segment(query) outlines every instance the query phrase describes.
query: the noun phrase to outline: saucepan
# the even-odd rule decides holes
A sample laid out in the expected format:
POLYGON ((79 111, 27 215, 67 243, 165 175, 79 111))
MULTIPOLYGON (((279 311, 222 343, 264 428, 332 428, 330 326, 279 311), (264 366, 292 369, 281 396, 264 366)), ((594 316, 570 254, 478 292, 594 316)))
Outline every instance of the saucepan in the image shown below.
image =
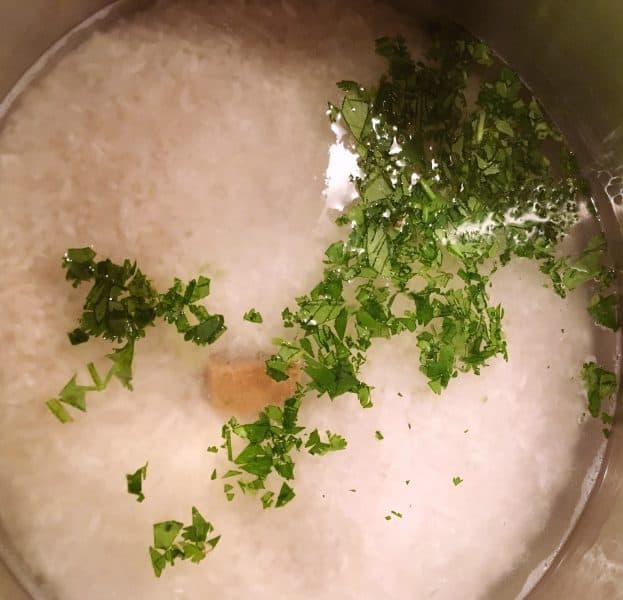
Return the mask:
MULTIPOLYGON (((459 23, 485 41, 519 74, 566 136, 592 186, 593 200, 597 205, 616 271, 623 267, 623 11, 619 0, 597 0, 591 3, 556 0, 532 0, 500 2, 493 0, 444 0, 412 2, 403 0, 394 3, 408 10, 414 6, 433 15, 443 15, 459 23)), ((616 421, 606 447, 604 461, 585 506, 572 531, 561 542, 559 549, 543 566, 540 579, 528 596, 535 599, 576 598, 614 599, 623 597, 623 431, 616 421)), ((149 4, 143 0, 123 0, 110 4, 110 0, 30 0, 23 2, 0 0, 0 98, 6 107, 36 73, 29 69, 45 54, 52 62, 103 23, 149 4)), ((0 597, 15 600, 31 598, 36 594, 37 581, 32 580, 19 554, 4 538, 0 523, 0 546, 3 550, 0 566, 0 597)), ((507 581, 497 597, 508 597, 508 589, 521 589, 522 581, 507 581)))

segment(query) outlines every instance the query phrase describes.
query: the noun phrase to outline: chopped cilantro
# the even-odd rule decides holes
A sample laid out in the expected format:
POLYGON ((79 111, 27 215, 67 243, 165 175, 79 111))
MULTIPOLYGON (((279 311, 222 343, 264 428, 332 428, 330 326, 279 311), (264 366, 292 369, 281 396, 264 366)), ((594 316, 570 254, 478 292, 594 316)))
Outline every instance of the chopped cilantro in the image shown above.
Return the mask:
POLYGON ((109 259, 95 262, 96 252, 90 248, 75 248, 67 250, 63 258, 63 267, 66 271, 66 278, 75 288, 84 282, 90 282, 91 286, 84 303, 78 327, 68 334, 70 343, 74 345, 85 343, 92 337, 100 337, 122 345, 113 349, 106 357, 111 363, 108 372, 102 377, 92 362, 86 366, 93 384, 85 385, 78 384, 74 375, 56 397, 46 403, 51 412, 63 423, 71 421, 71 416, 61 403, 86 412, 86 392, 105 390, 113 377, 128 389, 132 390, 132 368, 136 341, 145 336, 147 327, 153 326, 157 317, 162 317, 166 322, 174 324, 179 332, 184 334, 184 339, 201 345, 214 343, 226 329, 222 315, 212 315, 202 306, 196 303, 210 294, 210 280, 202 276, 185 284, 176 278, 172 287, 165 294, 159 294, 150 281, 137 267, 136 263, 126 259, 122 264, 115 264, 109 259))
POLYGON ((603 263, 606 256, 606 241, 601 233, 591 238, 582 252, 574 259, 548 257, 544 260, 541 270, 549 275, 552 279, 554 288, 558 294, 564 297, 568 291, 571 291, 583 284, 589 282, 594 282, 601 288, 606 288, 613 282, 614 272, 610 266, 603 263))
POLYGON ((399 518, 401 518, 404 516, 401 513, 393 510, 390 510, 391 514, 399 518))
POLYGON ((206 558, 207 553, 214 549, 220 539, 220 535, 208 539, 208 535, 214 531, 212 524, 206 521, 194 505, 192 511, 192 523, 186 527, 179 521, 166 521, 153 524, 153 546, 149 546, 149 553, 155 574, 158 578, 169 563, 172 567, 176 559, 184 560, 188 559, 195 564, 206 558))
POLYGON ((614 331, 619 330, 620 324, 618 313, 618 296, 614 294, 603 296, 600 294, 593 296, 588 310, 596 323, 614 331))
POLYGON ((452 478, 452 483, 453 481, 454 486, 456 486, 460 485, 463 481, 463 480, 460 476, 456 476, 452 478))
POLYGON ((112 363, 109 373, 104 380, 108 380, 112 376, 116 377, 121 383, 125 387, 130 390, 133 389, 131 384, 132 376, 132 364, 134 353, 134 339, 130 339, 123 347, 113 349, 112 353, 107 355, 112 363))
POLYGON ((311 380, 306 389, 335 398, 347 393, 357 394, 363 407, 371 407, 370 387, 358 377, 373 338, 394 336, 404 331, 414 332, 420 352, 420 368, 437 394, 462 372, 478 372, 494 356, 507 357, 502 307, 489 302, 490 272, 516 255, 536 259, 561 295, 588 280, 606 284, 611 270, 603 266, 603 239, 595 238, 575 260, 559 259, 554 252, 557 244, 576 221, 579 197, 588 188, 556 128, 546 119, 535 99, 526 96, 518 77, 507 68, 495 66, 485 45, 460 31, 444 31, 423 61, 413 61, 402 38, 380 38, 375 51, 387 61, 387 70, 375 87, 367 88, 354 81, 343 80, 337 85, 343 93, 342 105, 330 104, 329 119, 341 118, 357 151, 361 176, 354 181, 358 196, 337 220, 337 225, 350 227, 347 239, 327 247, 324 276, 309 293, 296 299, 296 309, 286 308, 283 313, 284 326, 299 328, 297 341, 278 341, 278 350, 266 363, 268 374, 277 380, 287 379, 287 369, 297 360, 311 380), (464 97, 469 78, 481 78, 483 68, 488 71, 472 109, 464 97), (413 303, 403 312, 394 311, 394 299, 399 294, 413 303), (443 269, 448 254, 459 264, 453 273, 443 269), (561 151, 561 161, 551 161, 551 147, 561 151), (478 226, 483 222, 493 223, 488 230, 478 226))
POLYGON ((241 474, 243 472, 242 471, 234 469, 230 469, 220 478, 224 479, 237 476, 241 474))
POLYGON ((58 399, 54 398, 47 401, 46 404, 48 408, 52 413, 61 423, 65 423, 73 421, 73 419, 69 413, 64 407, 58 399))
POLYGON ((210 314, 204 306, 195 303, 210 294, 210 279, 201 276, 196 280, 192 280, 186 285, 176 278, 173 285, 166 293, 159 296, 159 301, 156 307, 156 314, 161 317, 167 322, 175 325, 177 331, 181 333, 186 341, 191 341, 198 345, 213 344, 226 330, 223 316, 219 314, 210 314), (195 323, 193 324, 189 315, 193 316, 195 323))
POLYGON ((601 419, 603 424, 605 424, 609 425, 613 424, 614 420, 613 416, 612 416, 605 412, 601 412, 601 419))
POLYGON ((326 433, 328 440, 327 442, 322 442, 316 428, 315 430, 310 433, 305 446, 310 454, 314 454, 323 455, 329 452, 343 449, 347 446, 347 442, 343 437, 336 434, 332 434, 329 430, 326 433))
POLYGON ((377 440, 383 440, 384 438, 383 434, 379 431, 378 430, 375 432, 375 436, 377 440))
POLYGON ((207 452, 212 453, 217 453, 218 451, 218 450, 217 446, 210 446, 207 448, 207 452))
POLYGON ((282 507, 293 499, 295 495, 294 491, 290 488, 286 482, 283 483, 275 504, 275 507, 282 507))
MULTIPOLYGON (((326 431, 327 440, 323 442, 317 429, 305 434, 305 428, 297 425, 299 409, 306 389, 298 384, 296 393, 285 401, 283 409, 277 406, 269 405, 260 412, 256 421, 242 424, 232 417, 223 427, 222 435, 228 458, 234 465, 223 477, 236 477, 238 485, 244 494, 253 493, 266 487, 266 483, 271 473, 279 476, 283 482, 273 507, 281 507, 294 498, 294 490, 285 482, 294 479, 294 464, 293 452, 305 449, 312 455, 321 455, 344 449, 347 443, 343 436, 326 431), (240 451, 234 452, 234 440, 245 442, 240 451)), ((274 492, 265 492, 260 499, 264 508, 272 507, 274 492)), ((228 484, 223 489, 229 501, 234 497, 232 484, 228 484)))
POLYGON ((274 492, 270 491, 266 491, 261 497, 261 501, 264 509, 269 508, 272 506, 273 502, 274 492))
POLYGON ((256 310, 252 308, 244 314, 243 319, 250 322, 255 323, 262 323, 263 321, 262 315, 256 310))
POLYGON ((228 501, 232 501, 236 495, 232 492, 234 488, 232 484, 225 484, 224 487, 224 492, 226 497, 228 501))
POLYGON ((615 374, 599 367, 593 362, 588 362, 583 365, 581 375, 586 393, 589 413, 595 418, 599 417, 602 412, 602 404, 616 392, 617 386, 617 382, 615 374))
POLYGON ((146 479, 148 463, 144 465, 131 474, 126 474, 127 490, 129 494, 133 494, 137 496, 137 502, 143 502, 145 498, 142 488, 142 482, 146 479))

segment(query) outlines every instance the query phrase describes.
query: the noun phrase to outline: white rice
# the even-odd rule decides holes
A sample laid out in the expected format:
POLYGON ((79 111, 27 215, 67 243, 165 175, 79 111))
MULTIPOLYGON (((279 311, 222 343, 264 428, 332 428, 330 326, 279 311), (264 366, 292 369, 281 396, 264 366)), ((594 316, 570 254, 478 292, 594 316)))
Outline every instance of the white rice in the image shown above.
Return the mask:
POLYGON ((221 482, 208 479, 213 468, 225 467, 223 457, 205 453, 208 445, 219 442, 224 415, 211 408, 201 375, 212 351, 247 357, 269 353, 271 338, 284 335, 279 312, 319 280, 323 248, 338 235, 327 211, 323 189, 330 144, 335 140, 325 119, 326 100, 338 98, 334 82, 345 78, 373 82, 383 66, 371 53, 376 36, 403 33, 416 45, 417 27, 404 15, 370 2, 247 2, 165 3, 92 37, 26 92, 0 133, 0 246, 3 283, 0 289, 1 392, 0 429, 0 518, 32 570, 62 599, 213 598, 475 599, 484 597, 507 574, 536 565, 556 545, 537 545, 561 494, 579 494, 579 483, 593 456, 578 458, 577 445, 588 437, 599 443, 599 424, 581 422, 584 403, 577 373, 595 343, 582 293, 559 301, 534 265, 520 260, 493 276, 492 301, 504 303, 510 362, 495 358, 481 376, 461 375, 440 398, 431 393, 419 371, 414 337, 375 342, 363 375, 374 388, 374 409, 362 411, 354 398, 309 400, 301 412, 301 423, 345 434, 349 449, 320 459, 300 454, 294 485, 298 498, 280 510, 262 511, 256 499, 224 500, 221 482), (190 347, 170 326, 155 327, 137 347, 133 393, 113 384, 106 393, 90 395, 88 413, 69 426, 57 424, 44 405, 76 370, 84 380, 84 363, 101 358, 110 347, 100 342, 71 348, 64 333, 73 328, 86 290, 74 290, 64 281, 59 260, 66 248, 91 244, 103 257, 135 259, 160 288, 202 272, 214 280, 208 307, 224 314, 229 330, 213 348, 190 347), (155 579, 147 553, 153 522, 168 519, 188 521, 193 503, 224 535, 216 551, 198 566, 180 563, 155 579), (150 460, 143 505, 126 493, 124 474, 150 460), (253 306, 264 315, 263 326, 243 322, 241 315, 253 306), (404 518, 384 519, 394 509, 404 518))

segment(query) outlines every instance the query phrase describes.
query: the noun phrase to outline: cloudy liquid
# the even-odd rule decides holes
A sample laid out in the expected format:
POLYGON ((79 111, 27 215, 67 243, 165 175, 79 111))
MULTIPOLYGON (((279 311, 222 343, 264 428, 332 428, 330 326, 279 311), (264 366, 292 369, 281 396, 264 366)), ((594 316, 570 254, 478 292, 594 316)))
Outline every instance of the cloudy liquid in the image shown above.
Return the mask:
POLYGON ((325 116, 326 101, 339 99, 334 83, 345 78, 373 84, 384 66, 373 53, 373 40, 380 35, 404 34, 415 54, 427 44, 416 20, 367 0, 355 3, 166 2, 90 37, 25 92, 0 131, 0 244, 3 284, 0 290, 0 339, 4 347, 0 376, 0 518, 16 547, 49 596, 66 600, 146 597, 152 599, 243 598, 445 599, 510 598, 517 596, 528 573, 557 547, 581 497, 581 485, 602 444, 599 424, 582 420, 585 403, 579 379, 580 364, 597 352, 583 292, 560 301, 533 263, 519 259, 492 276, 491 299, 504 305, 509 362, 496 357, 480 376, 461 374, 440 397, 432 394, 419 370, 414 336, 374 341, 361 377, 374 387, 374 409, 362 411, 355 398, 309 399, 300 411, 302 424, 339 432, 348 439, 348 450, 320 458, 301 453, 297 458, 296 499, 280 510, 262 511, 256 499, 242 497, 229 504, 210 472, 226 468, 224 457, 205 453, 206 447, 219 442, 225 414, 211 403, 203 374, 213 353, 247 360, 271 353, 271 339, 289 334, 281 325, 281 311, 320 280, 324 247, 340 236, 324 187, 334 136, 325 116), (190 347, 172 328, 158 326, 137 344, 133 393, 113 383, 105 393, 89 397, 89 412, 65 427, 55 421, 44 405, 76 370, 83 381, 85 362, 101 359, 110 347, 98 342, 71 348, 64 333, 74 328, 86 292, 67 285, 59 261, 66 248, 93 244, 102 257, 135 259, 159 289, 202 272, 213 280, 208 308, 224 314, 229 331, 211 348, 190 347), (171 519, 187 521, 195 504, 223 537, 217 549, 200 565, 179 563, 156 580, 147 553, 153 522, 171 519), (124 476, 149 460, 143 505, 126 493, 124 476), (263 313, 262 326, 241 320, 251 306, 263 313), (402 518, 384 519, 394 509, 402 518))

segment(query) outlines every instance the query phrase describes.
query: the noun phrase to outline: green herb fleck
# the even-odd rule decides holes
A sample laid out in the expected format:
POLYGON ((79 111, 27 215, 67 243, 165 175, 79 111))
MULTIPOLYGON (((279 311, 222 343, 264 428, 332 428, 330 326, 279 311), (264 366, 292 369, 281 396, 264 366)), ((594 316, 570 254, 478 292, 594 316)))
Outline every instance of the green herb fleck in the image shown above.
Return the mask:
POLYGON ((242 471, 235 469, 230 469, 220 478, 224 479, 237 476, 241 474, 243 472, 242 471))
POLYGON ((617 388, 616 376, 611 372, 598 367, 595 362, 588 362, 583 365, 581 375, 586 393, 589 413, 595 418, 599 417, 602 412, 602 406, 603 402, 613 395, 617 388))
POLYGON ((214 529, 211 523, 207 522, 195 507, 192 507, 192 523, 184 528, 183 523, 176 521, 166 521, 153 524, 153 545, 148 549, 155 575, 159 578, 168 563, 173 566, 176 559, 184 560, 188 559, 195 564, 206 558, 207 553, 214 549, 220 539, 220 535, 208 539, 208 535, 212 533, 214 529))
MULTIPOLYGON (((298 384, 296 393, 285 401, 283 408, 270 405, 260 412, 256 421, 243 424, 233 417, 223 426, 222 435, 224 442, 223 447, 227 450, 228 458, 235 467, 226 473, 224 477, 236 477, 238 485, 244 493, 265 489, 269 475, 274 474, 281 478, 281 487, 274 501, 275 491, 265 492, 260 499, 264 508, 272 507, 281 507, 294 498, 295 494, 293 490, 286 482, 295 478, 293 453, 304 449, 313 455, 322 455, 344 449, 348 443, 343 437, 330 431, 326 432, 326 441, 322 440, 317 429, 305 434, 305 428, 298 425, 298 414, 305 388, 298 384), (244 442, 242 448, 235 452, 236 440, 244 442)), ((229 500, 233 499, 233 486, 225 488, 225 492, 229 500)))
POLYGON ((275 494, 272 491, 268 491, 261 496, 261 501, 264 509, 270 508, 274 502, 273 498, 275 494))
POLYGON ((150 281, 137 267, 136 263, 127 259, 121 264, 114 263, 109 259, 95 262, 96 252, 90 248, 75 248, 66 250, 62 264, 66 272, 66 278, 75 288, 85 281, 92 284, 86 297, 78 326, 67 335, 73 345, 85 343, 92 337, 100 337, 121 345, 106 356, 112 363, 103 378, 92 362, 86 366, 92 383, 85 385, 78 384, 75 374, 55 398, 46 403, 51 412, 63 423, 70 422, 72 418, 62 403, 86 412, 86 393, 104 391, 114 376, 127 389, 132 390, 132 368, 136 341, 145 336, 148 327, 153 326, 157 317, 162 317, 166 322, 174 324, 185 340, 201 345, 214 343, 226 329, 222 315, 211 315, 204 306, 195 303, 210 294, 210 279, 201 276, 185 284, 176 278, 172 287, 165 294, 159 294, 150 281))
POLYGON ((73 421, 73 419, 67 410, 63 406, 59 400, 54 398, 47 401, 46 404, 49 409, 52 413, 61 423, 65 423, 73 421))
POLYGON ((615 293, 605 296, 599 294, 592 297, 588 310, 596 323, 614 331, 618 330, 620 326, 618 314, 618 297, 615 293))
POLYGON ((347 441, 341 436, 327 431, 326 433, 328 440, 327 442, 322 442, 316 428, 315 430, 310 433, 305 446, 310 454, 314 454, 323 455, 331 451, 341 450, 347 447, 347 441))
POLYGON ((290 488, 286 482, 283 483, 275 504, 275 507, 282 507, 293 499, 295 495, 294 491, 290 488))
POLYGON ((244 314, 243 319, 250 322, 255 323, 262 323, 263 321, 262 315, 256 310, 252 308, 244 314))
POLYGON ((456 476, 452 478, 452 483, 453 481, 454 486, 456 486, 460 485, 463 481, 463 480, 460 476, 456 476))
POLYGON ((224 492, 226 497, 228 501, 232 501, 234 499, 235 495, 233 492, 234 486, 231 484, 225 484, 224 487, 224 492))
POLYGON ((137 502, 143 502, 145 498, 142 489, 142 482, 146 479, 148 463, 147 463, 131 474, 126 474, 127 488, 128 493, 136 495, 137 502))

